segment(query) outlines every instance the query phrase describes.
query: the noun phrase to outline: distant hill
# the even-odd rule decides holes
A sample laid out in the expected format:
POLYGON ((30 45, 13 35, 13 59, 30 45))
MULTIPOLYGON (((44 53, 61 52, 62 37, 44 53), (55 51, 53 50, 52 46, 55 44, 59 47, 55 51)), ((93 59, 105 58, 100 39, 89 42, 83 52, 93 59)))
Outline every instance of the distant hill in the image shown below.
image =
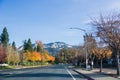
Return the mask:
MULTIPOLYGON (((44 49, 49 51, 50 54, 55 56, 61 49, 66 48, 73 48, 77 46, 74 46, 67 44, 63 42, 53 42, 51 43, 43 44, 44 49)), ((21 46, 20 45, 19 50, 22 50, 23 46, 21 46)), ((35 47, 35 44, 32 44, 33 47, 35 47)))
POLYGON ((56 50, 56 48, 60 49, 67 48, 72 48, 72 46, 63 42, 54 42, 52 43, 44 44, 44 48, 55 48, 56 50))
POLYGON ((54 42, 52 43, 44 44, 44 49, 49 51, 52 55, 56 55, 61 49, 66 48, 72 48, 73 46, 65 43, 63 42, 54 42))

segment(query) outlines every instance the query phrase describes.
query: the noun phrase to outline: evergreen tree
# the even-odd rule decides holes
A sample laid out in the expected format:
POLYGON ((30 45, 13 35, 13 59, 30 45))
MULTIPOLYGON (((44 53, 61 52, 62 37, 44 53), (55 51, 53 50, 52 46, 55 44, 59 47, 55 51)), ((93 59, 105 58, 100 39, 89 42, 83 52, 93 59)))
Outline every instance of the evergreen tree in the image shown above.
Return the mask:
POLYGON ((14 41, 13 40, 12 47, 15 51, 16 49, 16 45, 14 41))
POLYGON ((42 52, 42 47, 41 49, 40 44, 38 44, 37 47, 37 52, 42 52))
POLYGON ((34 47, 34 51, 37 51, 37 47, 34 47))
POLYGON ((9 37, 6 26, 4 29, 3 27, 3 31, 0 37, 0 40, 4 47, 8 47, 7 46, 9 42, 9 37))
POLYGON ((28 51, 27 50, 27 44, 26 40, 24 40, 23 49, 24 52, 28 51))
POLYGON ((26 45, 28 51, 31 51, 29 52, 33 51, 32 46, 31 39, 29 38, 27 43, 27 47, 26 45))
POLYGON ((24 52, 29 51, 31 51, 29 52, 33 51, 31 40, 30 37, 27 42, 25 39, 23 46, 23 48, 24 52))

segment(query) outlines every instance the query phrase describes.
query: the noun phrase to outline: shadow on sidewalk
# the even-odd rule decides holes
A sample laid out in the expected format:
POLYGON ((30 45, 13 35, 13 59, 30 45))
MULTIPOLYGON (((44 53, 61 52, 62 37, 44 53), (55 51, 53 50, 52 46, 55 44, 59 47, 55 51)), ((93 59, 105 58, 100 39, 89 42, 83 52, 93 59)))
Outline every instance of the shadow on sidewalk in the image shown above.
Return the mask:
POLYGON ((97 73, 106 75, 116 78, 118 78, 117 74, 112 73, 100 72, 94 72, 97 73))
MULTIPOLYGON (((99 72, 99 69, 90 70, 90 71, 83 69, 79 69, 82 71, 76 70, 78 69, 74 69, 72 70, 80 74, 81 75, 82 75, 87 78, 89 79, 87 80, 92 80, 96 79, 101 78, 109 80, 111 78, 116 80, 120 79, 117 75, 117 74, 114 73, 116 72, 110 73, 103 71, 105 72, 99 72)), ((106 69, 109 71, 111 70, 106 69)))
POLYGON ((81 73, 74 69, 72 70, 83 76, 89 80, 95 80, 93 79, 92 78, 81 73))

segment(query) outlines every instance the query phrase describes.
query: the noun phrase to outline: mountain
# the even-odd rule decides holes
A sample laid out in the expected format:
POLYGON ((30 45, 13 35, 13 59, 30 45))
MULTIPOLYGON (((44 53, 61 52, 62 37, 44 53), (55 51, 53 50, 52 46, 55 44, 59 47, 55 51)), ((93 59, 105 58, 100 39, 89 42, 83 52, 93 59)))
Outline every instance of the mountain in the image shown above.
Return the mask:
POLYGON ((54 42, 52 43, 44 44, 44 49, 49 51, 51 53, 49 54, 56 55, 61 49, 66 48, 72 48, 73 46, 65 43, 63 42, 54 42))
POLYGON ((55 48, 59 49, 68 48, 72 48, 72 46, 67 44, 63 42, 56 42, 52 43, 44 44, 44 48, 54 48, 57 49, 55 48))
MULTIPOLYGON (((62 49, 65 48, 74 48, 75 46, 70 45, 63 42, 55 42, 51 43, 43 44, 43 47, 46 51, 47 49, 49 53, 54 56, 62 49)), ((24 49, 23 48, 23 46, 21 46, 17 49, 20 50, 24 49)), ((37 44, 32 44, 33 49, 36 45, 37 44)))

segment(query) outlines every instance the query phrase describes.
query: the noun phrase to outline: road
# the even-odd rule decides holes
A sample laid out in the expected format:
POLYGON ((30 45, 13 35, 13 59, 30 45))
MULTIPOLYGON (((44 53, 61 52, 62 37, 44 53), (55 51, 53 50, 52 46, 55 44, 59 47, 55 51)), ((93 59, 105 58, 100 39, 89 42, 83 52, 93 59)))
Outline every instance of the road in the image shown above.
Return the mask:
POLYGON ((78 74, 70 69, 66 68, 68 67, 64 65, 53 65, 55 66, 45 67, 34 68, 28 69, 22 69, 14 70, 0 71, 0 80, 88 80, 86 79, 82 76, 78 74))

